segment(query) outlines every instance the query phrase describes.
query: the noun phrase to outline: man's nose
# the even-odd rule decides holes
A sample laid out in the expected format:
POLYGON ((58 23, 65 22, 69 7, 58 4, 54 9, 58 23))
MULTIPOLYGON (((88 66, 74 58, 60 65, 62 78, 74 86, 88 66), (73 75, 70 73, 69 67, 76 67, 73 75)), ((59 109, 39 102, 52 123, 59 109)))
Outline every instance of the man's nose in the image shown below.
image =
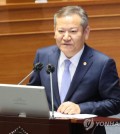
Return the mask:
POLYGON ((69 40, 71 39, 70 35, 68 31, 67 30, 64 34, 63 39, 68 41, 69 40))

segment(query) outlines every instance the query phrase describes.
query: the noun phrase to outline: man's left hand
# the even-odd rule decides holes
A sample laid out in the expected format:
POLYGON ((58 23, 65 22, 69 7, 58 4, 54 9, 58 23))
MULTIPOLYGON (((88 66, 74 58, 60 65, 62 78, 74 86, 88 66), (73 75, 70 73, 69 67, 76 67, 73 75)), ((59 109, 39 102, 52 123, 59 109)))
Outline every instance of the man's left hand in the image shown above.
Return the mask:
POLYGON ((65 114, 70 114, 68 115, 73 114, 80 114, 80 109, 79 105, 72 102, 67 101, 67 102, 62 103, 59 107, 57 111, 58 112, 65 114))

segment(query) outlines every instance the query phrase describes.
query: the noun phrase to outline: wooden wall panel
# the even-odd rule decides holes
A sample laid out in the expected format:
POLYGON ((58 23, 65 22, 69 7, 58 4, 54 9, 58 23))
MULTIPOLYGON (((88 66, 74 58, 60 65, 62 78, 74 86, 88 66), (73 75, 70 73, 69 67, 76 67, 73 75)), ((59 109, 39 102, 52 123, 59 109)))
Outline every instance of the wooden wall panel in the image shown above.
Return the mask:
POLYGON ((47 46, 51 44, 54 44, 55 42, 53 39, 53 32, 51 35, 51 33, 49 34, 32 34, 20 35, 8 36, 4 36, 0 37, 0 74, 0 83, 12 83, 16 84, 20 82, 24 76, 25 77, 30 71, 32 71, 33 64, 33 60, 35 55, 35 53, 38 48, 47 46), (49 43, 47 39, 48 37, 49 41, 49 43))
MULTIPOLYGON (((53 31, 54 29, 53 22, 53 18, 46 18, 44 19, 24 19, 8 21, 9 20, 5 21, 1 21, 0 24, 0 34, 8 34, 17 33, 32 32, 36 32, 49 31, 53 31)), ((114 27, 115 28, 119 28, 120 26, 120 15, 118 14, 114 15, 108 16, 89 16, 89 18, 91 29, 109 29, 114 27)))
POLYGON ((16 84, 20 82, 32 69, 32 65, 34 58, 36 50, 41 47, 45 47, 55 43, 53 29, 53 14, 61 7, 67 5, 81 5, 85 8, 89 15, 91 28, 91 32, 89 40, 87 42, 91 46, 104 53, 114 58, 117 64, 117 68, 120 76, 120 18, 120 1, 116 0, 112 1, 106 1, 104 0, 96 2, 95 0, 88 1, 74 2, 54 2, 43 4, 23 4, 17 5, 13 4, 0 6, 0 64, 0 83, 12 83, 16 84))
POLYGON ((53 23, 53 19, 36 20, 34 20, 34 19, 32 20, 22 20, 24 21, 20 20, 18 21, 14 21, 8 22, 10 21, 0 23, 0 30, 1 28, 0 34, 18 33, 31 32, 36 32, 49 31, 53 31, 54 29, 53 23))
POLYGON ((6 0, 6 3, 25 3, 34 2, 36 0, 6 0))
MULTIPOLYGON (((22 3, 26 3, 35 2, 35 0, 6 0, 6 4, 7 3, 19 3, 17 4, 22 3)), ((65 1, 65 0, 47 0, 48 2, 55 1, 65 1)), ((67 0, 66 1, 70 1, 71 0, 67 0)), ((4 1, 5 1, 5 0, 4 0, 4 1)))
POLYGON ((27 19, 50 18, 50 17, 52 18, 54 13, 59 9, 64 6, 73 5, 77 5, 81 6, 87 11, 89 15, 103 15, 120 14, 120 1, 118 0, 108 0, 110 1, 104 0, 99 1, 95 0, 88 0, 84 1, 77 1, 71 2, 73 1, 68 2, 62 1, 64 2, 56 2, 36 4, 13 4, 13 5, 11 4, 0 6, 0 20, 9 20, 24 19, 29 18, 27 19))

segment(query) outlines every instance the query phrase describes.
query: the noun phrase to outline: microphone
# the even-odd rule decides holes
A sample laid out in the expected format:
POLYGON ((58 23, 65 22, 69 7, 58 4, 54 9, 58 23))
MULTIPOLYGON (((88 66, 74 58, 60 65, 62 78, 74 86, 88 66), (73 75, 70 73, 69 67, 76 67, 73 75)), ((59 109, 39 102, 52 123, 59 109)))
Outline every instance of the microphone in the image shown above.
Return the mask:
POLYGON ((49 64, 48 63, 47 68, 46 70, 48 74, 53 73, 55 71, 55 67, 53 65, 49 64))
POLYGON ((32 71, 23 79, 21 79, 23 80, 19 82, 18 85, 21 85, 33 72, 36 72, 41 71, 44 66, 42 63, 39 62, 35 64, 32 71))
POLYGON ((53 85, 52 78, 52 74, 55 70, 55 67, 53 65, 49 64, 48 64, 46 68, 46 71, 49 75, 50 73, 50 80, 51 94, 51 98, 52 112, 52 118, 54 118, 54 105, 53 92, 53 85))
POLYGON ((37 71, 41 71, 44 66, 42 63, 39 62, 35 64, 33 68, 33 70, 37 72, 37 71))

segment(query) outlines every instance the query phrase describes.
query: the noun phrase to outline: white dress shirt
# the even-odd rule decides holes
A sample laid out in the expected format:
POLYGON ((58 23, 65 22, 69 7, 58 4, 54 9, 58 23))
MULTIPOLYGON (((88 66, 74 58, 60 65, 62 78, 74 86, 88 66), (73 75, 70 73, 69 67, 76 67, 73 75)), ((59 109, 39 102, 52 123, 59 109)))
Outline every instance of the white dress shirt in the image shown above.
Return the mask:
MULTIPOLYGON (((58 72, 57 74, 58 82, 58 88, 61 89, 62 76, 64 71, 65 63, 64 65, 64 60, 69 59, 64 55, 65 54, 61 51, 58 63, 58 70, 57 68, 58 72)), ((76 70, 78 64, 81 57, 82 53, 84 49, 84 46, 78 53, 68 60, 72 61, 71 62, 70 69, 69 67, 70 70, 71 80, 72 82, 72 79, 76 70)))

